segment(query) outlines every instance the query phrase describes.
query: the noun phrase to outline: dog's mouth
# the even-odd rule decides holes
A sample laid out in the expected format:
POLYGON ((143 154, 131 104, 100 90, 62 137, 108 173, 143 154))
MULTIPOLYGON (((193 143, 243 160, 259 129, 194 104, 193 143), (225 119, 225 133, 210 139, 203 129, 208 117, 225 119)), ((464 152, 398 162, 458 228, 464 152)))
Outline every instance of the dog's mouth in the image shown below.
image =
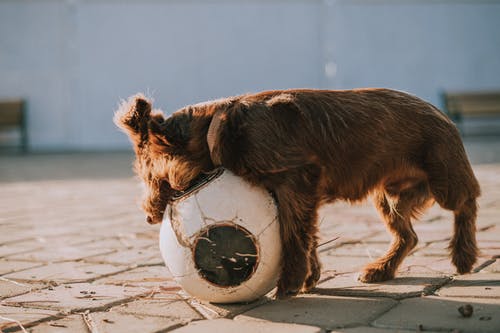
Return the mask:
POLYGON ((188 196, 195 192, 209 183, 213 180, 219 177, 225 170, 221 167, 207 173, 203 173, 199 174, 196 178, 191 181, 189 187, 181 191, 175 191, 171 199, 172 202, 179 200, 188 196))

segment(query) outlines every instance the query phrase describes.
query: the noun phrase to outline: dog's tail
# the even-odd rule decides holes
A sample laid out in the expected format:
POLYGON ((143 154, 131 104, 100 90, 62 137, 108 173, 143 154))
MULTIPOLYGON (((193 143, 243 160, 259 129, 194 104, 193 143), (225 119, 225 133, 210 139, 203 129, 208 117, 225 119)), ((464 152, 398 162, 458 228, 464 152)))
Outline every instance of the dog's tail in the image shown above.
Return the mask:
POLYGON ((477 258, 479 251, 477 247, 475 235, 476 229, 477 203, 476 199, 480 196, 480 187, 469 162, 459 133, 455 126, 451 122, 441 127, 442 131, 434 132, 432 146, 428 151, 424 167, 427 173, 431 191, 437 203, 442 207, 454 212, 454 233, 449 245, 452 261, 459 273, 470 272, 477 258))

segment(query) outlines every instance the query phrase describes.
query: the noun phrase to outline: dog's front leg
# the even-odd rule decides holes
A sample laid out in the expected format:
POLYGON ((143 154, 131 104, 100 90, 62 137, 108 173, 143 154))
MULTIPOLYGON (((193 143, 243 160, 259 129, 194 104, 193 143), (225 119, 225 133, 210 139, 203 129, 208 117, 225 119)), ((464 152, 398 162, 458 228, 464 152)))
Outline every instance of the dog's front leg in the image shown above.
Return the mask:
POLYGON ((283 255, 282 271, 278 283, 277 298, 284 298, 293 296, 306 289, 310 289, 311 279, 316 281, 319 276, 319 264, 311 263, 310 257, 315 255, 315 246, 317 242, 317 219, 318 197, 317 189, 319 180, 319 171, 314 167, 305 167, 292 171, 288 171, 278 176, 280 178, 277 185, 273 190, 275 194, 278 206, 283 255))

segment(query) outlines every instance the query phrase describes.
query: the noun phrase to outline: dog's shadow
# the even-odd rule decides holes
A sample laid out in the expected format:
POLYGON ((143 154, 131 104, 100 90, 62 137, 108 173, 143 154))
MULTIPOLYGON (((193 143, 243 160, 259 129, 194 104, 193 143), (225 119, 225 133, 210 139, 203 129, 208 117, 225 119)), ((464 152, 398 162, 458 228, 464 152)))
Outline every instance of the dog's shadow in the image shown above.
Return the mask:
POLYGON ((483 287, 487 290, 490 290, 492 286, 500 286, 500 280, 458 280, 452 281, 452 276, 409 276, 397 277, 391 280, 379 283, 368 284, 360 282, 354 279, 345 279, 337 282, 335 277, 327 281, 322 283, 317 287, 310 291, 311 294, 331 296, 379 297, 388 297, 394 299, 401 299, 423 295, 428 295, 432 294, 444 286, 449 287, 483 287))
POLYGON ((358 282, 353 275, 342 275, 320 282, 319 286, 309 293, 283 300, 275 300, 265 297, 248 304, 228 304, 216 305, 234 317, 240 315, 245 318, 277 322, 319 326, 329 331, 348 326, 358 326, 381 325, 386 328, 390 327, 395 330, 403 329, 412 330, 416 327, 420 327, 425 319, 426 329, 440 331, 445 328, 450 331, 458 326, 476 333, 478 325, 485 331, 493 332, 500 322, 496 315, 498 306, 494 301, 500 286, 500 280, 483 277, 473 274, 463 279, 453 280, 452 275, 416 276, 403 276, 381 283, 369 284, 358 282), (466 302, 475 310, 472 318, 464 318, 458 310, 466 302), (475 295, 480 289, 483 298, 472 298, 468 295, 475 295), (392 317, 383 317, 384 313, 394 310, 392 317), (410 312, 422 307, 426 309, 416 313, 410 312), (419 297, 426 294, 441 297, 419 297), (445 297, 452 295, 459 297, 445 297))
POLYGON ((450 281, 450 277, 400 277, 393 280, 377 284, 361 284, 367 287, 352 286, 327 288, 323 287, 315 288, 312 293, 284 300, 274 300, 261 304, 256 304, 253 308, 242 313, 241 318, 254 319, 264 321, 318 326, 328 331, 335 331, 340 328, 373 326, 392 331, 399 331, 403 330, 414 331, 416 327, 423 331, 452 331, 458 328, 464 332, 498 332, 500 321, 498 314, 498 306, 494 300, 500 286, 500 280, 487 279, 450 281), (454 294, 460 289, 465 291, 462 296, 475 294, 478 287, 490 293, 485 298, 463 297, 446 297, 449 293, 454 294), (419 297, 424 289, 430 285, 437 289, 437 297, 419 297), (460 308, 467 304, 473 309, 474 314, 469 318, 461 314, 460 308), (405 289, 413 290, 416 297, 407 294, 402 298, 405 289), (444 278, 449 283, 443 282, 444 278), (453 289, 447 287, 458 287, 453 289))

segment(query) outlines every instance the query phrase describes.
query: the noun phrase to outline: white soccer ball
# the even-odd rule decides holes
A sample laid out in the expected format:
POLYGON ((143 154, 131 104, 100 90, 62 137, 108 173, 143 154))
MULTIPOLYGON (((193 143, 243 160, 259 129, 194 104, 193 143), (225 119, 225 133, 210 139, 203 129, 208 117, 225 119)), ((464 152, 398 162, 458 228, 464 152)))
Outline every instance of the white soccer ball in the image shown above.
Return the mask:
POLYGON ((249 184, 227 170, 219 169, 206 181, 187 192, 167 206, 160 233, 160 248, 164 261, 176 280, 186 292, 202 300, 219 303, 249 302, 263 296, 275 287, 281 268, 281 245, 277 209, 274 199, 267 191, 249 184))

